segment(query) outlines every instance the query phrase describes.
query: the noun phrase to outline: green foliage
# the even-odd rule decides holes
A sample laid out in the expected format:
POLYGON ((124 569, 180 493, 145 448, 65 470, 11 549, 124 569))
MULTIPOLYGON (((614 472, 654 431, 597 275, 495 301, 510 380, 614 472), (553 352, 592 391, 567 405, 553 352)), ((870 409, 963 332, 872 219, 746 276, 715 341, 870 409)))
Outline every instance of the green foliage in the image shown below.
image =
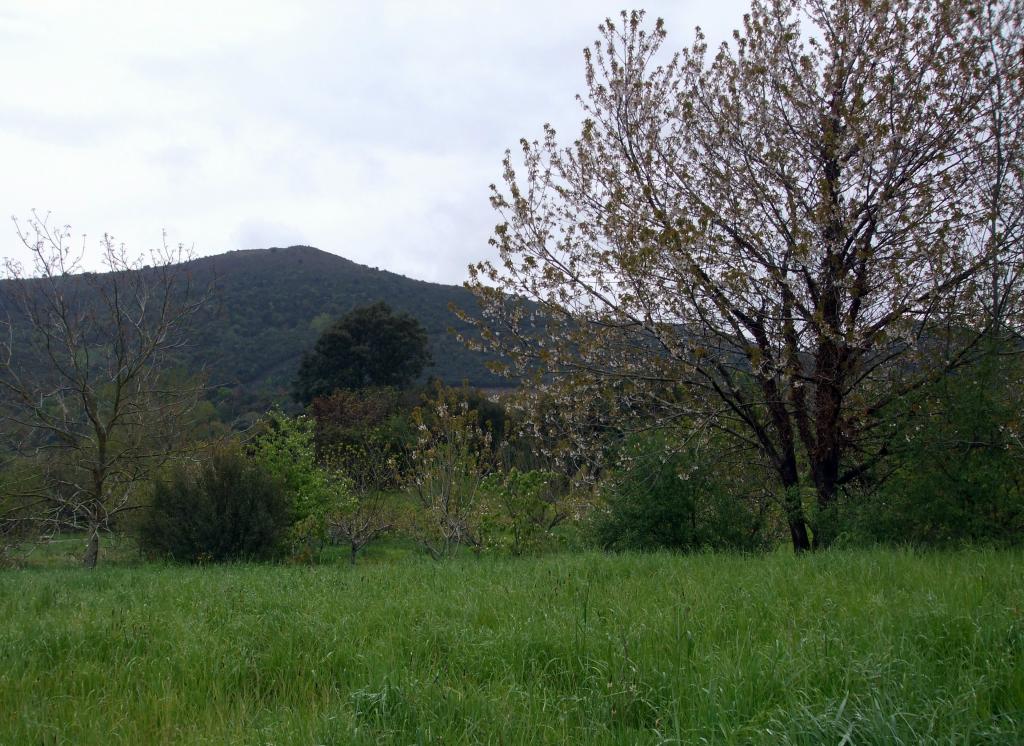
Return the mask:
POLYGON ((488 547, 506 551, 516 556, 548 547, 554 543, 553 529, 570 517, 570 500, 558 491, 559 476, 553 472, 541 470, 521 471, 514 467, 507 471, 491 473, 482 481, 481 490, 484 501, 485 527, 488 547))
POLYGON ((276 409, 269 413, 264 422, 262 431, 257 434, 250 447, 251 455, 269 473, 283 485, 290 494, 293 502, 293 514, 297 520, 321 513, 331 501, 331 492, 326 473, 317 465, 314 443, 315 422, 305 416, 291 417, 276 409))
POLYGON ((263 431, 254 438, 251 448, 252 456, 263 468, 283 485, 289 496, 294 524, 292 528, 292 541, 293 553, 298 559, 311 560, 315 558, 327 537, 327 520, 330 515, 350 508, 353 501, 351 482, 345 474, 337 469, 326 468, 317 460, 315 444, 315 421, 305 416, 290 417, 275 409, 266 418, 263 431))
POLYGON ((598 545, 609 550, 641 550, 664 549, 687 551, 710 549, 756 550, 765 547, 766 539, 762 531, 764 504, 737 491, 742 484, 741 480, 724 478, 722 462, 712 463, 712 455, 692 449, 679 449, 660 435, 633 437, 624 445, 618 466, 606 479, 602 488, 605 505, 594 514, 593 535, 598 545))
POLYGON ((327 313, 320 313, 310 321, 310 327, 319 335, 326 331, 333 322, 335 320, 327 313))
POLYGON ((882 485, 841 504, 834 515, 827 516, 850 541, 938 546, 977 543, 1019 544, 1024 541, 1024 451, 1018 436, 1024 404, 1020 359, 990 353, 978 363, 947 375, 916 398, 900 403, 902 435, 898 440, 899 448, 891 463, 892 472, 882 485))
POLYGON ((358 389, 370 387, 407 387, 416 379, 430 361, 426 331, 416 319, 405 313, 396 314, 383 301, 353 310, 325 330, 318 339, 312 352, 303 357, 293 388, 294 398, 307 405, 316 397, 330 395, 335 389, 358 389))
POLYGON ((325 468, 325 499, 316 506, 316 510, 295 521, 291 528, 290 535, 291 558, 296 561, 305 562, 312 562, 318 559, 326 543, 332 536, 333 519, 340 514, 350 514, 359 504, 353 490, 352 482, 343 472, 325 468))
POLYGON ((152 504, 140 522, 139 543, 145 553, 187 562, 271 559, 280 555, 285 537, 293 519, 288 491, 275 475, 236 449, 215 451, 208 461, 197 469, 175 468, 168 479, 158 480, 155 485, 152 504))

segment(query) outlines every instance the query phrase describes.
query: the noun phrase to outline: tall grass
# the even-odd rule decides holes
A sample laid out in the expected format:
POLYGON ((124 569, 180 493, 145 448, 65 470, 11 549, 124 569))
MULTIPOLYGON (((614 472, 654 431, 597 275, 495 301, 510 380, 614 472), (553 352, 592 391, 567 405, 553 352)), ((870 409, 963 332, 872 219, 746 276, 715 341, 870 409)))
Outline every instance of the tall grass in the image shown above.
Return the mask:
POLYGON ((210 744, 419 743, 854 743, 1024 743, 1024 555, 991 551, 920 554, 880 551, 768 557, 583 554, 526 560, 460 560, 442 564, 417 561, 359 566, 112 567, 96 570, 28 570, 0 573, 0 744, 206 743, 210 744))

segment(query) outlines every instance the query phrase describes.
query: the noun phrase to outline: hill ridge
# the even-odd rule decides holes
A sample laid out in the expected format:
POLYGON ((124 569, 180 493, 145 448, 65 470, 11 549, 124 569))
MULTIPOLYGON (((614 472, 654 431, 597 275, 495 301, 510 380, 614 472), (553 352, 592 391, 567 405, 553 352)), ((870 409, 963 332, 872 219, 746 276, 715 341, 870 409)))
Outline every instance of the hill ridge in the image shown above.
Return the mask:
POLYGON ((303 353, 311 349, 320 331, 331 321, 357 307, 380 301, 417 318, 427 331, 434 365, 425 372, 453 385, 464 380, 475 386, 507 386, 508 382, 487 370, 485 355, 468 350, 449 333, 450 327, 466 333, 472 330, 449 310, 449 303, 468 310, 477 308, 472 295, 465 287, 435 283, 364 265, 311 245, 236 250, 194 259, 188 262, 198 282, 215 281, 217 292, 217 311, 201 320, 189 356, 194 363, 205 363, 220 389, 213 399, 235 415, 285 401, 303 353))

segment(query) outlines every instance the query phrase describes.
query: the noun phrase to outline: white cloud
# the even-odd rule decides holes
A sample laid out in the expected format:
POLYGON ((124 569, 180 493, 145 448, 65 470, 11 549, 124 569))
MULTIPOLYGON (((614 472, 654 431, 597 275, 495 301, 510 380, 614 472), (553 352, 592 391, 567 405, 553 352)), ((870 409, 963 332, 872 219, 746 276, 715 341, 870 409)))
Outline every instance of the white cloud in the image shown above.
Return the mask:
MULTIPOLYGON (((595 0, 496 2, 278 2, 190 1, 0 2, 0 74, 6 83, 0 103, 0 154, 6 173, 0 188, 0 209, 22 217, 34 206, 96 237, 108 230, 140 250, 160 240, 161 230, 205 253, 305 242, 361 262, 429 280, 461 282, 467 263, 489 255, 487 240, 495 219, 488 204, 488 184, 499 179, 502 151, 549 121, 569 134, 579 119, 574 97, 583 84, 580 49, 593 40, 597 23, 618 8, 595 0)), ((714 42, 740 22, 745 5, 739 0, 714 4, 658 0, 648 11, 666 16, 673 48, 689 43, 694 25, 701 24, 714 42)), ((13 231, 0 232, 0 255, 19 255, 13 231)))

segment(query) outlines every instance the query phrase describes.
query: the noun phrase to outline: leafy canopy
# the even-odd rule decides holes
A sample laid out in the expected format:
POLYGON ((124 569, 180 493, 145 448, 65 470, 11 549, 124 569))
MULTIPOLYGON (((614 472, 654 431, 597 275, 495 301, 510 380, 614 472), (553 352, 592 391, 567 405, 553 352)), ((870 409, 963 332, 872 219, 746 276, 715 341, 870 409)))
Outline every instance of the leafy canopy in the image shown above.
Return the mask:
POLYGON ((416 319, 407 313, 394 313, 386 303, 378 303, 353 310, 323 332, 311 353, 304 356, 294 386, 293 394, 296 400, 308 405, 316 397, 329 395, 337 389, 360 389, 370 387, 407 387, 419 376, 430 362, 426 331, 416 319))

